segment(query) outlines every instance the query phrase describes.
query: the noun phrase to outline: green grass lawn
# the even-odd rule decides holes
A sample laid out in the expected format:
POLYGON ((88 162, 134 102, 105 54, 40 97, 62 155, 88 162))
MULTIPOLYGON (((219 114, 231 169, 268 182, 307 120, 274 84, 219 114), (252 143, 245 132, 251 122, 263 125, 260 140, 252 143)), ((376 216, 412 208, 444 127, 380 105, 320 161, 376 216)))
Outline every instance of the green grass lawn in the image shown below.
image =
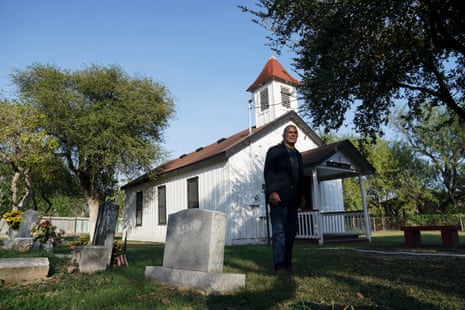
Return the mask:
MULTIPOLYGON (((194 291, 169 287, 154 283, 144 277, 145 266, 161 266, 163 259, 163 246, 159 244, 129 244, 127 251, 129 267, 112 268, 106 271, 90 275, 75 273, 68 274, 69 259, 50 256, 51 268, 49 277, 39 282, 13 285, 4 283, 0 290, 0 309, 195 309, 413 309, 465 309, 465 290, 462 285, 465 278, 465 238, 461 233, 461 248, 448 250, 441 247, 440 235, 434 232, 425 234, 422 238, 425 245, 415 249, 404 248, 402 232, 375 232, 371 243, 331 244, 320 246, 313 244, 299 243, 295 249, 295 272, 280 276, 273 275, 272 268, 271 249, 268 245, 225 247, 224 272, 246 273, 246 287, 227 295, 207 295, 194 291), (407 251, 416 253, 453 254, 462 255, 461 257, 447 256, 418 256, 390 253, 407 251)), ((19 256, 10 251, 0 250, 0 257, 19 256)), ((27 255, 37 256, 46 254, 37 251, 27 255)), ((67 248, 61 247, 55 252, 69 252, 67 248)))

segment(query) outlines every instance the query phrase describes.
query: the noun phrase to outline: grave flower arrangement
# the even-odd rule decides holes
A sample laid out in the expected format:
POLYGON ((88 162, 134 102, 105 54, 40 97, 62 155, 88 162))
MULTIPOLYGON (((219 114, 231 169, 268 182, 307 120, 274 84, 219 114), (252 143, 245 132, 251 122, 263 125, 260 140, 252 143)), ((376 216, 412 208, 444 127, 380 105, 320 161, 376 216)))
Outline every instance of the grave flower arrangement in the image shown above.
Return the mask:
POLYGON ((39 242, 44 244, 50 242, 55 245, 59 239, 64 234, 64 230, 57 230, 56 226, 52 225, 49 220, 39 220, 37 223, 33 224, 30 231, 33 239, 39 242))
POLYGON ((79 237, 79 239, 74 241, 70 245, 71 250, 73 250, 77 247, 83 245, 87 245, 89 241, 89 234, 80 234, 79 237))
POLYGON ((22 211, 18 210, 12 210, 12 211, 4 213, 3 216, 9 228, 14 229, 12 230, 17 230, 19 229, 23 213, 22 211))

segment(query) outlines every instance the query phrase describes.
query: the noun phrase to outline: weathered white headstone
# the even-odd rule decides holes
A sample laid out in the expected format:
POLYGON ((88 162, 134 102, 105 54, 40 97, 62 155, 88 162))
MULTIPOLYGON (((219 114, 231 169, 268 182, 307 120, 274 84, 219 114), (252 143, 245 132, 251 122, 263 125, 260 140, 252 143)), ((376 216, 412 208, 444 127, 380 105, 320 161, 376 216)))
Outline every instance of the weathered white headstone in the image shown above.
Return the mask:
POLYGON ((82 273, 93 273, 99 271, 103 271, 107 269, 108 265, 108 250, 106 246, 83 246, 78 250, 80 251, 79 256, 79 271, 82 273))
POLYGON ((167 233, 162 267, 154 266, 146 266, 145 276, 155 281, 171 285, 198 289, 210 293, 222 293, 236 289, 245 285, 245 275, 237 274, 223 273, 223 266, 226 222, 226 215, 220 212, 200 209, 188 209, 169 215, 167 233))

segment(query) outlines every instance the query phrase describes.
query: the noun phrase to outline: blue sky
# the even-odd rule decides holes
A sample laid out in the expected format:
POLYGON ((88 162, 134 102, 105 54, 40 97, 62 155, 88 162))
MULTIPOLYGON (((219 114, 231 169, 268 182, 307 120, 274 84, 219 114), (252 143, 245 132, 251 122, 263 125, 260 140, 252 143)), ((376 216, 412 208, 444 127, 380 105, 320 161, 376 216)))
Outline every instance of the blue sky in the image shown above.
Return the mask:
MULTIPOLYGON (((247 128, 248 124, 247 102, 251 96, 245 90, 255 79, 270 56, 274 54, 266 44, 268 32, 251 21, 252 16, 241 11, 237 6, 241 4, 253 7, 255 0, 204 0, 200 1, 184 0, 159 1, 155 0, 77 0, 73 1, 55 0, 0 0, 0 96, 14 99, 15 95, 9 76, 16 69, 24 69, 33 63, 45 63, 72 70, 81 69, 90 64, 110 65, 115 63, 132 76, 139 75, 147 76, 166 85, 175 99, 177 113, 166 133, 164 147, 175 157, 247 128)), ((281 56, 275 55, 284 67, 296 76, 291 67, 292 55, 284 51, 281 56)))

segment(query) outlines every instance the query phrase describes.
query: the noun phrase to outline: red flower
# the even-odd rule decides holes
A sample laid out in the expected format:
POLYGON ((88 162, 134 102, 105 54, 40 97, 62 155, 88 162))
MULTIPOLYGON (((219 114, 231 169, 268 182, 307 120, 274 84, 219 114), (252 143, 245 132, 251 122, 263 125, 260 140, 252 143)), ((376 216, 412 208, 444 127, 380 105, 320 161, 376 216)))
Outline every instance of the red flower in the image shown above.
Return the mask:
POLYGON ((51 223, 47 220, 45 220, 41 222, 40 225, 40 226, 45 227, 46 227, 51 223))

